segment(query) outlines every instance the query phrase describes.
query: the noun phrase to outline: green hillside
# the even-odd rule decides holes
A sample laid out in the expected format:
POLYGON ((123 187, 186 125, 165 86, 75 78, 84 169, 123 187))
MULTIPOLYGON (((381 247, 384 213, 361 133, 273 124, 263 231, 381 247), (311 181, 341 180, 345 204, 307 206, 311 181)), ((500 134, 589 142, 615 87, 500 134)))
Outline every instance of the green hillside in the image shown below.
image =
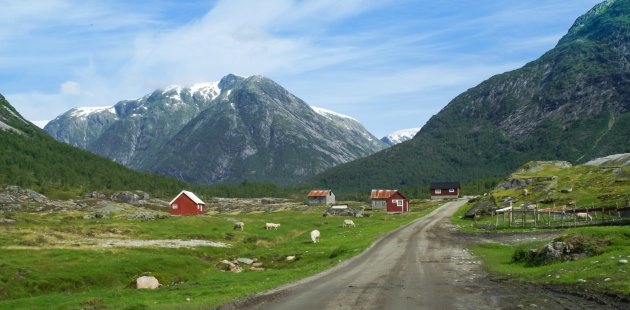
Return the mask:
POLYGON ((0 94, 0 144, 2 148, 0 155, 0 185, 17 185, 31 188, 46 195, 62 198, 76 196, 92 190, 143 190, 157 197, 168 197, 177 193, 183 188, 194 190, 206 196, 246 197, 259 196, 287 196, 286 192, 272 185, 245 182, 240 185, 220 185, 212 187, 195 186, 166 177, 148 173, 140 173, 127 168, 110 160, 57 141, 26 120, 0 94))
POLYGON ((526 161, 559 159, 578 163, 609 154, 630 152, 630 18, 630 0, 606 1, 579 18, 555 48, 520 69, 494 76, 456 97, 441 111, 430 119, 415 138, 369 157, 330 169, 312 179, 312 183, 342 191, 366 191, 372 188, 388 187, 421 189, 433 181, 463 181, 465 192, 479 192, 492 187, 497 178, 508 174, 526 161))

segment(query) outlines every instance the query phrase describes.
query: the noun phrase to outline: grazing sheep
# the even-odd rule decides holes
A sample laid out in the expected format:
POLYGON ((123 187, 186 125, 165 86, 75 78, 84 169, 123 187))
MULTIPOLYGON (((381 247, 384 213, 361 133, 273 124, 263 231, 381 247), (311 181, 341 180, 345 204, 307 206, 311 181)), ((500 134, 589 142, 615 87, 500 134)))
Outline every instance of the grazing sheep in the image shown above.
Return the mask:
POLYGON ((235 222, 233 228, 234 230, 239 229, 242 231, 244 230, 244 222, 235 222))
POLYGON ((579 218, 583 218, 588 220, 586 221, 592 221, 592 218, 590 214, 585 212, 579 212, 578 214, 577 212, 577 217, 579 218))
POLYGON ((312 242, 315 243, 319 242, 320 234, 321 233, 317 230, 313 230, 310 234, 312 242))
POLYGON ((277 230, 280 226, 280 224, 274 223, 266 223, 265 228, 266 230, 270 230, 272 229, 277 230))
POLYGON ((343 221, 343 227, 356 227, 355 222, 354 224, 353 220, 347 220, 347 219, 343 221))

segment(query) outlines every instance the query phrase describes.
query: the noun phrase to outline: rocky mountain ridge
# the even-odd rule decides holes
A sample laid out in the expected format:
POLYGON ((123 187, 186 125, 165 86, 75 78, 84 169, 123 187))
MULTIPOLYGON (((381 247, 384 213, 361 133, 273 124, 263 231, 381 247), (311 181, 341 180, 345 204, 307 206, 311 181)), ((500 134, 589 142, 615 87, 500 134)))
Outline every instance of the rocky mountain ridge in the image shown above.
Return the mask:
POLYGON ((88 150, 135 169, 156 172, 190 182, 205 184, 251 180, 288 184, 304 179, 335 165, 369 155, 384 148, 384 144, 372 135, 353 118, 320 108, 312 108, 276 83, 262 76, 243 77, 228 75, 218 82, 199 84, 188 87, 171 86, 154 92, 139 99, 121 101, 111 108, 70 110, 46 125, 45 130, 56 139, 88 150))

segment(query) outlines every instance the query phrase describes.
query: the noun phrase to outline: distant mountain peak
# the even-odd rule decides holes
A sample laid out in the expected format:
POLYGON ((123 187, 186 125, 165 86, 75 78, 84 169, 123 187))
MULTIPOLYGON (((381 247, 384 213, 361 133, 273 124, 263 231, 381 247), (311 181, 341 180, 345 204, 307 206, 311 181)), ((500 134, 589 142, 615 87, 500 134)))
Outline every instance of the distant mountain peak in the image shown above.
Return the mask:
POLYGON ((419 127, 415 127, 417 128, 411 128, 399 130, 389 134, 381 139, 383 142, 391 146, 410 140, 414 137, 421 128, 419 127))

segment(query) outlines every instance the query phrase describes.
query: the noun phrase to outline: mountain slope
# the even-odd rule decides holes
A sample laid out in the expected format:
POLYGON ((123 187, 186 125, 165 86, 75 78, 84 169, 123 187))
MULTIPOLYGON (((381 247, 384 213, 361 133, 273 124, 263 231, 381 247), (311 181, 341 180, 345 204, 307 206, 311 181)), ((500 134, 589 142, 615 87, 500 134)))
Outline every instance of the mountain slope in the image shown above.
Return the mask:
POLYGON ((201 113, 187 125, 159 152, 160 156, 141 168, 176 177, 195 183, 239 182, 243 180, 269 181, 280 184, 289 184, 313 175, 335 165, 368 155, 384 147, 382 143, 366 131, 357 121, 345 116, 321 109, 314 109, 271 80, 260 76, 253 76, 237 83, 230 93, 218 97, 209 108, 201 113))
POLYGON ((177 193, 185 184, 169 178, 146 173, 140 173, 115 163, 110 160, 56 141, 39 128, 27 121, 0 95, 0 144, 2 148, 0 155, 0 185, 16 185, 30 187, 45 194, 55 191, 66 191, 80 189, 80 194, 84 191, 109 189, 114 190, 142 189, 155 194, 177 193))
POLYGON ((555 48, 520 69, 495 76, 458 96, 436 115, 432 117, 413 139, 371 156, 330 170, 314 178, 312 182, 318 185, 344 190, 367 190, 374 187, 414 187, 436 180, 453 180, 468 181, 505 175, 519 166, 523 162, 534 160, 559 159, 580 163, 599 156, 630 151, 630 17, 630 0, 606 1, 579 18, 555 48))
POLYGON ((203 83, 187 87, 171 86, 162 90, 158 90, 137 100, 124 100, 109 108, 75 108, 63 114, 47 124, 43 129, 56 139, 112 159, 131 168, 141 166, 148 156, 153 156, 157 149, 200 112, 209 106, 210 102, 221 92, 218 83, 203 83))
POLYGON ((86 149, 138 170, 152 171, 196 183, 211 184, 222 182, 240 182, 244 180, 270 181, 280 184, 288 184, 311 176, 335 165, 369 155, 384 148, 384 144, 370 134, 362 125, 352 118, 319 108, 314 109, 271 80, 258 76, 247 78, 229 74, 219 82, 200 84, 185 88, 175 86, 156 91, 140 99, 121 101, 111 108, 87 110, 83 108, 70 110, 48 124, 44 129, 58 140, 86 149))

